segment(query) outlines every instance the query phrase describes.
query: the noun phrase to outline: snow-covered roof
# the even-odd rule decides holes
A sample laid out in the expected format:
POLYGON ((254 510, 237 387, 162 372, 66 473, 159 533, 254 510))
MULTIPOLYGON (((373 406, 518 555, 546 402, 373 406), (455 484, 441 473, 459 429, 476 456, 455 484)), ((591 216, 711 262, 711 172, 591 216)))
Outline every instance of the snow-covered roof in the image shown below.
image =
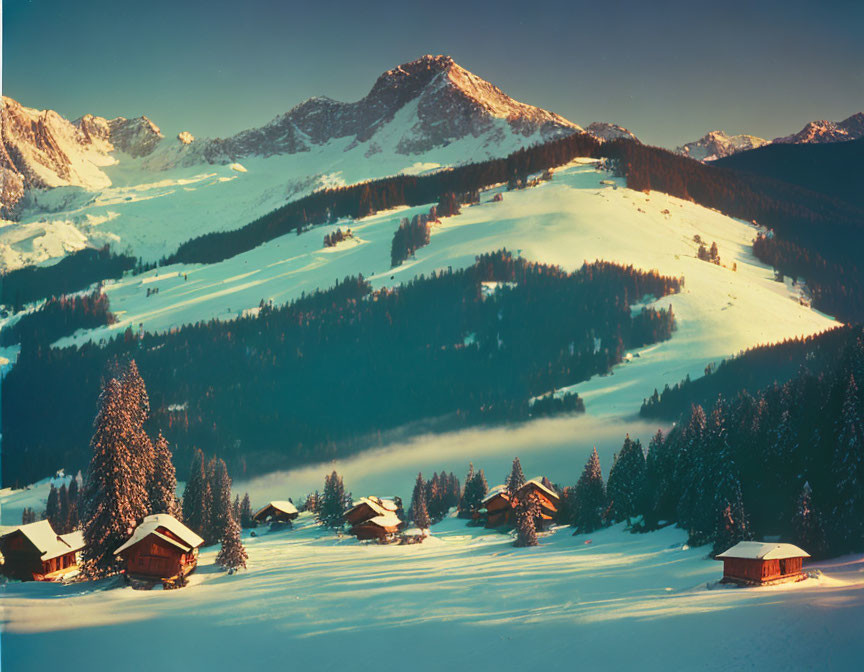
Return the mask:
POLYGON ((5 537, 19 531, 35 546, 40 553, 42 560, 47 560, 80 550, 84 547, 83 533, 79 531, 63 535, 58 535, 47 520, 42 520, 17 527, 1 536, 5 537))
POLYGON ((257 511, 253 516, 256 517, 267 509, 271 507, 285 514, 296 514, 298 511, 292 502, 284 500, 270 501, 268 504, 257 511))
POLYGON ((507 493, 507 485, 497 485, 490 489, 485 497, 481 501, 482 505, 490 501, 498 495, 507 493))
POLYGON ((392 499, 387 499, 374 496, 369 496, 367 497, 362 497, 356 502, 352 506, 349 512, 364 504, 368 505, 374 511, 380 515, 385 515, 397 511, 398 507, 392 499))
POLYGON ((189 528, 169 514, 151 514, 145 518, 135 530, 132 536, 113 553, 116 555, 152 534, 168 541, 182 550, 187 551, 202 545, 205 541, 189 528), (184 547, 175 540, 159 532, 160 528, 165 529, 187 545, 184 547))
POLYGON ((537 487, 547 495, 556 499, 560 499, 560 495, 553 490, 545 486, 542 482, 542 478, 538 477, 527 481, 525 485, 532 484, 537 487))
POLYGON ((383 528, 394 527, 400 526, 402 521, 393 513, 389 513, 377 516, 362 522, 361 525, 370 524, 376 525, 383 528))
POLYGON ((716 556, 717 559, 731 558, 740 559, 758 559, 762 560, 796 558, 801 557, 811 557, 808 553, 794 545, 786 543, 771 543, 751 541, 742 541, 724 552, 716 556))

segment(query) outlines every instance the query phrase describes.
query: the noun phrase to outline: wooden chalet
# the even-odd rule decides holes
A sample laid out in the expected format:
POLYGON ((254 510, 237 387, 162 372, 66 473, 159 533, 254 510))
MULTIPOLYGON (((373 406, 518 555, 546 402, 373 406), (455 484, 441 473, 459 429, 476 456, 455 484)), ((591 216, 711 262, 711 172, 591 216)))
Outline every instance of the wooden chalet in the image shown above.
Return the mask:
POLYGON ((403 523, 397 514, 399 507, 394 500, 371 496, 362 498, 344 513, 345 522, 350 526, 349 533, 361 540, 377 539, 383 541, 393 537, 402 529, 403 523))
POLYGON ((299 516, 299 512, 292 502, 280 500, 278 501, 272 501, 256 512, 253 516, 253 520, 257 523, 289 523, 299 516))
POLYGON ((722 582, 746 585, 764 585, 802 580, 807 576, 802 570, 803 560, 811 556, 799 547, 786 543, 742 541, 726 551, 717 555, 716 559, 724 562, 722 582))
POLYGON ((153 514, 146 517, 136 529, 131 537, 113 553, 125 561, 126 576, 131 579, 160 580, 167 582, 181 580, 195 569, 197 565, 199 547, 205 543, 203 539, 172 516, 165 514, 153 514))
POLYGON ((494 487, 482 502, 482 506, 485 511, 487 528, 495 528, 515 524, 515 509, 521 498, 532 492, 537 498, 540 508, 540 514, 534 523, 538 530, 546 529, 556 518, 558 509, 560 505, 560 497, 554 489, 551 483, 545 477, 529 480, 519 489, 511 502, 507 487, 503 485, 494 487))
POLYGON ((78 570, 77 553, 85 547, 84 539, 81 531, 58 535, 46 519, 20 526, 0 536, 0 547, 4 560, 2 571, 5 576, 18 580, 57 581, 78 570))

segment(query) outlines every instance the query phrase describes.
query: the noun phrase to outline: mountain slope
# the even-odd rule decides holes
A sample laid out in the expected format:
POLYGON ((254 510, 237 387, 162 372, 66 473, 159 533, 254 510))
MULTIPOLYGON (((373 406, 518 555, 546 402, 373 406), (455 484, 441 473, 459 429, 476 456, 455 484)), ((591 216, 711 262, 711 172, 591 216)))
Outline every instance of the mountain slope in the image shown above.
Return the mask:
POLYGON ((799 132, 791 135, 775 138, 772 143, 781 144, 829 143, 852 140, 864 137, 864 112, 859 112, 839 122, 834 122, 825 120, 811 121, 799 132))
POLYGON ((19 223, 0 229, 0 269, 10 269, 55 258, 82 247, 109 244, 153 262, 184 241, 207 232, 236 228, 291 200, 323 187, 339 186, 401 173, 419 173, 506 155, 525 147, 582 130, 559 115, 511 99, 504 92, 443 56, 427 56, 382 73, 366 97, 352 104, 314 97, 262 127, 245 131, 226 139, 196 139, 186 131, 175 138, 164 138, 149 118, 108 120, 88 114, 73 123, 52 112, 32 111, 8 99, 4 109, 16 122, 4 127, 5 168, 3 217, 19 216, 19 223))

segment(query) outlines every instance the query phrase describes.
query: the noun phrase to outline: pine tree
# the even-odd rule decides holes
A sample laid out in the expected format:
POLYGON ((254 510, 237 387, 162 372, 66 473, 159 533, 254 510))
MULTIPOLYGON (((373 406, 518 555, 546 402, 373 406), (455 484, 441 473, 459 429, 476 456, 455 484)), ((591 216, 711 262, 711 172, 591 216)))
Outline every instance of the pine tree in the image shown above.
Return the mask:
POLYGON ((193 459, 183 496, 182 507, 183 520, 186 525, 206 540, 208 533, 211 528, 210 517, 212 506, 212 494, 208 477, 203 453, 200 449, 196 449, 193 454, 193 459))
POLYGON ((603 516, 607 505, 606 494, 598 455, 595 447, 585 466, 582 475, 573 489, 571 509, 573 513, 573 524, 576 529, 576 533, 588 533, 603 526, 603 516))
POLYGON ((636 516, 644 510, 645 480, 645 473, 646 465, 644 452, 638 439, 634 442, 627 434, 621 452, 616 455, 614 463, 610 471, 607 486, 607 494, 613 514, 613 518, 617 521, 626 520, 629 526, 631 517, 636 516))
POLYGON ((46 504, 45 517, 48 521, 56 533, 61 534, 65 525, 61 509, 59 496, 59 492, 52 482, 46 504))
POLYGON ((536 521, 540 514, 540 507, 538 499, 536 495, 533 491, 529 491, 526 496, 521 498, 516 507, 516 518, 517 538, 514 544, 519 547, 536 546, 538 542, 536 530, 536 521))
POLYGON ((216 559, 216 564, 232 573, 239 568, 245 568, 248 556, 241 540, 241 529, 239 524, 233 517, 229 516, 227 525, 222 536, 222 545, 216 559))
POLYGON ((210 482, 210 490, 212 494, 210 520, 210 530, 209 535, 212 544, 223 540, 232 517, 231 500, 231 481, 225 462, 220 458, 212 458, 208 466, 208 474, 210 482))
POLYGON ((233 502, 231 510, 233 519, 240 524, 241 516, 241 503, 239 494, 236 494, 233 502))
POLYGON ((344 519, 346 496, 342 477, 334 471, 330 475, 325 477, 324 489, 318 505, 318 516, 319 522, 327 527, 338 529, 342 527, 344 519))
POLYGON ((824 526, 821 516, 814 506, 812 488, 806 481, 799 496, 793 520, 793 538, 795 543, 814 557, 821 557, 827 551, 824 526))
POLYGON ((835 487, 834 498, 835 506, 832 512, 832 548, 838 552, 856 552, 864 548, 864 427, 862 423, 860 402, 858 388, 854 376, 850 375, 847 385, 840 419, 832 467, 835 487))
POLYGON ((180 519, 182 514, 176 495, 176 471, 172 461, 172 454, 168 443, 160 431, 153 446, 154 460, 153 472, 151 477, 149 490, 150 496, 150 513, 165 513, 180 519))
POLYGON ((722 553, 741 541, 752 539, 752 534, 750 530, 749 519, 745 511, 740 488, 736 481, 734 489, 730 496, 722 498, 718 513, 718 517, 713 536, 714 540, 713 556, 722 553))
POLYGON ((421 530, 428 530, 431 524, 426 499, 426 489, 421 472, 418 475, 412 496, 411 506, 412 518, 415 526, 421 530))
POLYGON ((145 384, 139 373, 136 362, 133 358, 126 365, 121 375, 120 382, 123 392, 123 402, 126 407, 130 422, 130 433, 129 444, 133 459, 140 478, 148 489, 153 473, 155 460, 153 445, 145 430, 145 424, 149 417, 150 408, 148 395, 145 384))
POLYGON ((465 481, 465 486, 460 498, 458 507, 460 516, 465 517, 471 514, 473 511, 472 491, 474 486, 472 482, 475 474, 473 462, 469 464, 469 469, 465 481))
POLYGON ((90 577, 113 572, 116 567, 114 552, 131 534, 137 524, 148 513, 149 501, 146 485, 132 450, 134 444, 129 440, 133 433, 133 426, 120 382, 113 378, 106 383, 99 400, 99 410, 94 423, 94 433, 91 441, 92 455, 82 496, 84 537, 86 544, 83 552, 84 572, 90 577))
POLYGON ((22 512, 22 525, 26 525, 31 523, 36 522, 36 516, 35 511, 31 508, 25 507, 22 512))
MULTIPOLYGON (((73 528, 70 527, 70 506, 69 493, 66 485, 64 482, 58 491, 59 507, 60 514, 58 527, 53 529, 60 534, 66 534, 72 531, 73 528)), ((70 480, 74 483, 74 478, 70 480)))
POLYGON ((79 513, 80 503, 80 495, 79 480, 77 476, 72 478, 69 486, 68 493, 67 528, 70 532, 79 529, 80 525, 79 513))
POLYGON ((521 464, 518 457, 515 457, 512 464, 511 472, 506 482, 507 490, 509 496, 512 502, 517 492, 526 482, 522 469, 521 464))
POLYGON ((240 512, 239 521, 243 529, 254 527, 253 513, 250 500, 249 493, 246 491, 240 505, 240 512))

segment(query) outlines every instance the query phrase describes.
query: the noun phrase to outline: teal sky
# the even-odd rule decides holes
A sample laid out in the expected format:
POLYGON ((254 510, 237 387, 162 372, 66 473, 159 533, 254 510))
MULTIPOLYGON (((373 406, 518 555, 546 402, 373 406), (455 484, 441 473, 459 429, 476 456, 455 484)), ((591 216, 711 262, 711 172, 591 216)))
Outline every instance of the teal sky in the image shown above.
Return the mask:
POLYGON ((747 132, 769 138, 797 131, 810 119, 842 119, 864 108, 864 2, 697 2, 672 1, 652 3, 632 0, 469 3, 438 0, 434 3, 318 0, 315 4, 284 0, 153 0, 144 3, 125 0, 3 0, 3 93, 31 107, 51 108, 72 119, 89 112, 107 117, 149 115, 167 134, 187 129, 197 136, 223 136, 264 123, 313 94, 351 101, 364 96, 380 72, 426 53, 445 53, 516 98, 551 110, 583 125, 599 119, 623 124, 648 143, 674 146, 716 128, 732 133, 747 132))

